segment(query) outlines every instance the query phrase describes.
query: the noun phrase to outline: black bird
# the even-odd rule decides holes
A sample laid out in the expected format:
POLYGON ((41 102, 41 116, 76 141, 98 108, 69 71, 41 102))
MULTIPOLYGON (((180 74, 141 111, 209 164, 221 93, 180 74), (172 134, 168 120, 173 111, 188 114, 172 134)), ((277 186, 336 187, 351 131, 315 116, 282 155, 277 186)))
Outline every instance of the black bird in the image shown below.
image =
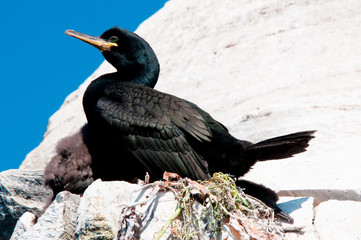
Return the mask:
MULTIPOLYGON (((161 179, 164 171, 177 173, 181 176, 201 180, 209 179, 212 173, 221 171, 237 176, 243 176, 258 161, 287 158, 299 153, 306 151, 309 142, 313 137, 314 131, 304 131, 270 139, 254 144, 250 142, 237 139, 230 134, 225 126, 214 119, 206 112, 193 103, 183 99, 152 89, 157 81, 159 73, 159 65, 155 54, 147 42, 134 33, 114 26, 99 37, 94 37, 69 30, 65 33, 82 40, 98 48, 106 59, 110 63, 116 68, 117 72, 103 75, 93 81, 89 86, 83 96, 83 106, 88 122, 81 133, 79 148, 69 150, 58 148, 58 154, 45 170, 45 182, 58 192, 62 189, 74 191, 83 190, 92 179, 102 178, 104 180, 130 180, 135 177, 142 179, 147 171, 153 180, 161 179), (91 166, 75 167, 73 180, 70 176, 65 177, 56 169, 61 169, 60 165, 69 165, 69 161, 78 161, 75 156, 77 151, 82 152, 88 151, 91 166), (85 172, 80 177, 76 170, 80 169, 85 172), (66 151, 66 157, 59 156, 66 151), (76 184, 80 178, 81 184, 76 184)), ((275 196, 263 201, 274 208, 277 195, 270 190, 275 196)), ((76 164, 70 164, 72 170, 76 164)))

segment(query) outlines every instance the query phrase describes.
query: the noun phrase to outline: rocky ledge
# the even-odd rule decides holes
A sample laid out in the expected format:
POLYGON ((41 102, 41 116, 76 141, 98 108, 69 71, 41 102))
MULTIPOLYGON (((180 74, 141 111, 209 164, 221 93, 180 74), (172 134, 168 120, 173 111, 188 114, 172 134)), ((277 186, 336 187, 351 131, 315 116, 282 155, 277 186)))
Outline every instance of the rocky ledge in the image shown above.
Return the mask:
MULTIPOLYGON (((98 180, 88 187, 82 196, 73 194, 66 191, 59 193, 40 218, 34 216, 39 214, 47 201, 52 196, 50 192, 42 186, 41 171, 24 170, 13 170, 0 173, 0 183, 3 187, 4 191, 0 194, 1 206, 5 216, 13 216, 1 220, 2 231, 0 239, 9 239, 10 235, 12 240, 29 239, 129 239, 174 239, 183 238, 210 239, 214 238, 249 239, 281 239, 285 235, 283 231, 299 231, 305 227, 312 218, 304 219, 297 217, 295 226, 275 221, 273 211, 257 200, 249 197, 235 190, 233 180, 224 174, 215 174, 212 179, 201 184, 189 179, 182 179, 170 182, 164 181, 145 185, 128 183, 121 181, 104 182, 98 180), (20 185, 24 186, 22 190, 18 190, 20 185)), ((299 199, 293 198, 280 204, 285 210, 299 212, 301 207, 310 209, 313 199, 305 198, 299 199)))
MULTIPOLYGON (((82 196, 66 192, 59 193, 47 210, 34 225, 35 215, 41 212, 45 204, 51 196, 51 192, 42 186, 42 170, 11 170, 0 173, 0 205, 1 215, 0 224, 1 228, 0 239, 10 239, 14 240, 27 239, 128 239, 125 237, 134 237, 138 239, 153 239, 159 235, 161 239, 177 239, 177 223, 180 227, 183 223, 182 213, 177 215, 178 220, 167 227, 171 218, 175 219, 175 214, 179 206, 179 201, 173 191, 155 191, 154 186, 146 187, 121 181, 105 182, 98 180, 91 185, 82 196)), ((210 226, 212 221, 206 218, 202 219, 202 234, 200 239, 210 239, 213 234, 223 239, 235 239, 239 236, 255 236, 259 239, 345 239, 358 239, 361 233, 358 224, 361 219, 359 212, 361 208, 361 203, 352 201, 343 201, 331 200, 320 204, 314 209, 315 202, 312 197, 281 197, 278 206, 295 219, 294 225, 278 221, 278 226, 273 223, 273 218, 266 218, 263 212, 266 223, 256 220, 257 224, 246 219, 240 223, 233 217, 233 221, 223 222, 221 230, 214 232, 210 226), (248 230, 245 226, 251 226, 248 230)), ((197 211, 204 211, 198 204, 197 211)))

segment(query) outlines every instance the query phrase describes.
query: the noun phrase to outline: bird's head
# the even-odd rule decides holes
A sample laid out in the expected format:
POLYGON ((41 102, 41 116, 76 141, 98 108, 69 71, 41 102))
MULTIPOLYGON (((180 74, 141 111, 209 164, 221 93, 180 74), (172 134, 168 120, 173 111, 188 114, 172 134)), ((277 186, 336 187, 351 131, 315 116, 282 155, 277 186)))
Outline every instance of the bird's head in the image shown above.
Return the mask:
POLYGON ((65 33, 70 36, 77 38, 99 49, 108 62, 112 64, 124 78, 137 78, 138 80, 134 81, 145 81, 141 78, 149 79, 148 78, 156 79, 152 87, 150 83, 143 83, 153 88, 154 86, 159 74, 159 64, 155 53, 147 42, 136 34, 125 29, 114 27, 104 32, 100 37, 96 37, 77 32, 73 30, 67 30, 65 33))

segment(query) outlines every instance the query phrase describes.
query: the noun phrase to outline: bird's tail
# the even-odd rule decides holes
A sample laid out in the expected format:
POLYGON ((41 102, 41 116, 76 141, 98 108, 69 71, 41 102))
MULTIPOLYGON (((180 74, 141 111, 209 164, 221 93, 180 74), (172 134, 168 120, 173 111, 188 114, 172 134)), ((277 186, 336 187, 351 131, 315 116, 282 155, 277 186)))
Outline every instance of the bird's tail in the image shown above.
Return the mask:
POLYGON ((244 148, 244 154, 246 159, 253 159, 257 161, 263 161, 275 159, 280 159, 287 158, 299 153, 304 152, 309 145, 309 141, 313 138, 316 131, 304 131, 277 137, 265 140, 258 143, 249 145, 244 148))

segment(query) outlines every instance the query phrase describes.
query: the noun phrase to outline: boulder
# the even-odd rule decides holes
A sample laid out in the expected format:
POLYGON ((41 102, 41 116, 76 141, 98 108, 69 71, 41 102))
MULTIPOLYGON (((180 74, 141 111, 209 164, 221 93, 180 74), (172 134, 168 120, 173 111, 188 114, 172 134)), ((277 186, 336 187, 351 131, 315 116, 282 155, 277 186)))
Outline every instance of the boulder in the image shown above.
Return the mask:
MULTIPOLYGON (((11 240, 44 239, 54 240, 69 239, 118 239, 123 234, 127 237, 135 236, 138 239, 152 239, 154 235, 161 230, 172 214, 174 214, 177 203, 173 192, 159 192, 153 196, 151 188, 146 188, 142 191, 142 186, 121 181, 104 182, 98 180, 87 188, 82 197, 65 191, 58 194, 55 199, 34 226, 34 221, 35 215, 29 212, 25 212, 18 222, 12 235, 11 240), (133 203, 146 200, 150 196, 155 197, 151 201, 146 202, 142 205, 133 203), (128 208, 130 204, 134 204, 134 208, 128 208), (139 225, 136 229, 135 223, 139 225)), ((167 229, 162 239, 167 239, 170 234, 170 229, 167 229)))
MULTIPOLYGON (((171 192, 159 192, 154 199, 144 204, 133 209, 128 209, 128 206, 136 202, 143 201, 151 195, 151 188, 142 190, 142 186, 121 181, 103 182, 100 179, 87 188, 80 202, 79 210, 78 223, 75 234, 77 239, 113 239, 122 235, 121 226, 126 233, 124 236, 134 236, 138 239, 152 239, 154 234, 160 230, 174 212, 177 204, 175 200, 175 195, 171 192), (141 228, 141 235, 138 234, 141 228)), ((169 228, 165 236, 169 236, 170 232, 169 228)))
POLYGON ((43 187, 43 170, 9 170, 0 173, 0 239, 9 239, 19 218, 26 212, 38 213, 41 212, 43 207, 51 195, 51 191, 43 187))
MULTIPOLYGON (((66 192, 60 192, 52 203, 34 225, 34 214, 27 212, 21 217, 16 226, 11 240, 26 239, 50 239, 54 240, 69 239, 153 239, 157 236, 161 239, 177 239, 183 232, 182 227, 187 228, 188 234, 196 234, 201 239, 209 239, 213 237, 225 239, 229 238, 237 239, 241 236, 268 236, 268 239, 281 239, 281 234, 278 225, 274 224, 272 214, 266 214, 270 210, 251 198, 247 200, 252 209, 248 212, 244 209, 242 215, 237 215, 233 209, 231 218, 222 220, 222 224, 219 228, 215 218, 217 204, 212 205, 211 201, 215 201, 222 196, 212 195, 213 200, 207 199, 203 205, 196 201, 178 200, 186 197, 189 190, 195 191, 200 184, 193 181, 192 185, 186 185, 180 181, 173 191, 167 190, 161 182, 144 186, 121 181, 111 181, 105 182, 98 180, 87 188, 82 197, 66 192), (183 195, 176 197, 175 193, 179 188, 183 195), (179 201, 181 201, 184 208, 183 212, 179 210, 179 201), (262 219, 256 218, 257 213, 262 215, 262 219), (187 218, 187 226, 182 222, 187 218)), ((224 191, 224 188, 220 187, 220 191, 224 191)), ((287 209, 287 202, 283 206, 287 209)))
POLYGON ((74 237, 75 228, 77 223, 77 211, 80 200, 80 196, 65 191, 59 193, 43 215, 39 218, 36 224, 34 225, 34 216, 30 217, 27 211, 18 222, 16 226, 13 234, 11 240, 25 240, 40 239, 44 240, 65 239, 73 239, 74 237), (34 226, 29 227, 30 225, 34 226))
POLYGON ((20 240, 22 239, 22 235, 26 232, 29 231, 34 224, 34 221, 36 218, 35 214, 34 214, 30 212, 25 212, 19 219, 17 222, 13 232, 11 236, 10 240, 20 240))

